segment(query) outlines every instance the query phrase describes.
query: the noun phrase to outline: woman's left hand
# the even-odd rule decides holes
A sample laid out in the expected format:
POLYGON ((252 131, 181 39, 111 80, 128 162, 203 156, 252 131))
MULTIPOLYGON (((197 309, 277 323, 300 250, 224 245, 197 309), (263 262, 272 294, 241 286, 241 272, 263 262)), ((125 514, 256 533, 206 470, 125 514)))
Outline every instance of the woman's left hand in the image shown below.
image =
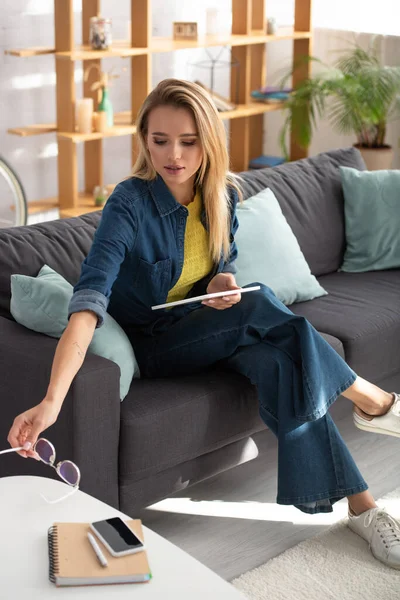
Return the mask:
MULTIPOLYGON (((211 280, 207 288, 207 293, 212 293, 236 289, 241 289, 237 284, 234 275, 230 273, 219 273, 211 280)), ((218 310, 224 310, 241 301, 241 294, 238 293, 222 297, 202 301, 203 305, 212 307, 218 310)))

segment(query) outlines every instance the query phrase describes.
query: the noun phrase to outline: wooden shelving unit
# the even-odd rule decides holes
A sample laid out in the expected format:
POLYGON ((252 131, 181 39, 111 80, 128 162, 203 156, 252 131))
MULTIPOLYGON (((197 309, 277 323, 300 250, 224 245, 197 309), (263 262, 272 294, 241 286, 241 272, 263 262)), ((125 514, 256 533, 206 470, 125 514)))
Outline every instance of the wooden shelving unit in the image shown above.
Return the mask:
POLYGON ((47 54, 53 54, 58 58, 66 60, 88 60, 111 57, 126 57, 151 53, 171 52, 178 50, 227 45, 228 46, 235 46, 261 44, 292 39, 307 39, 311 37, 311 32, 297 32, 292 29, 286 29, 282 28, 277 35, 267 35, 262 31, 252 30, 249 35, 201 35, 197 41, 178 41, 165 37, 153 37, 148 48, 132 48, 127 40, 113 40, 113 47, 108 50, 97 51, 92 49, 89 45, 76 45, 73 51, 56 52, 55 48, 36 47, 32 48, 6 50, 5 54, 21 57, 29 57, 47 54))
POLYGON ((37 124, 29 126, 8 129, 8 133, 16 135, 21 137, 25 137, 57 132, 57 127, 55 123, 53 124, 37 124))
MULTIPOLYGON (((231 167, 234 171, 246 170, 251 159, 262 154, 263 140, 263 113, 282 109, 283 104, 267 104, 251 101, 251 91, 266 85, 265 45, 282 40, 293 40, 293 65, 300 56, 311 54, 311 0, 295 0, 295 21, 293 29, 280 29, 276 35, 265 35, 265 0, 232 0, 232 35, 202 36, 196 41, 176 41, 171 38, 151 37, 151 0, 131 0, 131 41, 115 41, 109 51, 94 51, 89 45, 89 19, 100 13, 100 0, 82 0, 82 45, 74 46, 73 15, 73 0, 54 0, 55 48, 39 47, 7 50, 6 53, 13 56, 28 57, 51 54, 55 58, 56 80, 57 123, 34 125, 9 129, 7 132, 24 137, 56 132, 58 145, 58 197, 29 203, 29 213, 58 206, 62 217, 75 216, 98 209, 91 198, 94 185, 103 185, 103 138, 127 135, 135 136, 135 119, 142 102, 151 90, 151 54, 187 49, 226 45, 235 47, 235 56, 240 62, 240 73, 233 67, 231 71, 231 100, 240 91, 236 110, 221 113, 222 119, 230 121, 231 167), (101 60, 110 57, 129 57, 132 84, 130 110, 115 114, 115 126, 102 133, 81 134, 75 130, 75 90, 74 75, 75 61, 85 61, 85 67, 92 65, 101 66, 101 60), (78 164, 76 148, 77 143, 84 143, 85 190, 78 191, 78 164)), ((97 75, 93 68, 89 80, 83 84, 83 95, 97 100, 97 92, 91 92, 90 87, 97 75)), ((297 69, 294 75, 294 84, 310 75, 310 63, 297 69)), ((291 160, 305 157, 307 153, 291 141, 291 160)), ((132 146, 132 163, 135 155, 135 142, 132 146)))

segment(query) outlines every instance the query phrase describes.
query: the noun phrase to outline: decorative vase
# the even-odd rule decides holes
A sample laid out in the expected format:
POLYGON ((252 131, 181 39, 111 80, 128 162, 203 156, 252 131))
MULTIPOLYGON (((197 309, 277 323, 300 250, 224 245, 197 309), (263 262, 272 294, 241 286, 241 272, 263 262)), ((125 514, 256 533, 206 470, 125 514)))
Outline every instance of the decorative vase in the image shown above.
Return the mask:
POLYGON ((93 193, 93 197, 95 205, 95 206, 100 207, 104 206, 108 198, 109 194, 108 190, 107 190, 106 186, 102 185, 98 185, 94 187, 93 193))
POLYGON ((276 18, 272 17, 267 19, 266 30, 268 35, 276 35, 278 28, 278 26, 276 18))
POLYGON ((105 112, 107 116, 107 127, 113 127, 114 121, 113 113, 113 109, 109 95, 108 88, 104 86, 102 89, 102 97, 97 109, 98 112, 105 112))
POLYGON ((354 146, 359 150, 369 171, 380 170, 386 170, 391 169, 393 158, 393 149, 390 145, 386 145, 380 148, 365 148, 355 144, 354 146))
POLYGON ((102 17, 99 15, 90 18, 90 31, 89 36, 92 49, 97 50, 106 50, 110 48, 112 43, 112 23, 111 19, 102 17))

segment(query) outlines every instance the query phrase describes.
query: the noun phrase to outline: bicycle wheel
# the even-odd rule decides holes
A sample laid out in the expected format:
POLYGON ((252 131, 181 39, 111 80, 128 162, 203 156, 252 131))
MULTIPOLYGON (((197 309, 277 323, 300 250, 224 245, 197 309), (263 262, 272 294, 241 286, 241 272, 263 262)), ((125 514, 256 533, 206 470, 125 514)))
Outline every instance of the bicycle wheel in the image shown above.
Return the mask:
POLYGON ((22 185, 18 177, 8 163, 4 159, 0 158, 0 228, 12 227, 16 226, 25 225, 27 221, 27 206, 25 193, 22 185))

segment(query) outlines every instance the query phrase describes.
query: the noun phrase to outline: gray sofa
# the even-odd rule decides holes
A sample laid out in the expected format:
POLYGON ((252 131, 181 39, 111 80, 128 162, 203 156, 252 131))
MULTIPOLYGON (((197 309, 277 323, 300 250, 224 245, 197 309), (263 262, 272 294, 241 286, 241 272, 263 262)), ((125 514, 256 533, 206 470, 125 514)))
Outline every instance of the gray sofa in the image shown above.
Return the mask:
MULTIPOLYGON (((115 363, 94 355, 87 355, 83 366, 74 380, 57 422, 45 433, 55 445, 59 459, 72 459, 82 470, 81 489, 129 514, 182 488, 253 458, 258 452, 251 435, 265 428, 259 416, 255 389, 244 377, 214 369, 195 375, 168 379, 134 380, 129 393, 121 405, 119 398, 119 370, 115 363)), ((339 272, 345 246, 343 199, 338 167, 342 164, 364 170, 364 164, 357 150, 351 148, 322 154, 315 157, 269 169, 244 173, 244 198, 249 197, 267 186, 273 190, 312 270, 329 294, 314 300, 293 305, 291 310, 308 318, 312 323, 359 374, 391 390, 400 390, 400 367, 398 356, 400 333, 400 270, 352 274, 339 272)), ((46 391, 57 340, 26 329, 13 320, 9 311, 11 273, 20 273, 35 276, 45 262, 73 284, 78 280, 81 263, 89 248, 101 214, 97 212, 80 217, 0 231, 0 395, 1 409, 0 432, 1 446, 6 447, 7 433, 14 417, 43 398, 46 391)), ((0 460, 0 475, 33 474, 52 477, 55 472, 42 464, 10 454, 0 460)))

